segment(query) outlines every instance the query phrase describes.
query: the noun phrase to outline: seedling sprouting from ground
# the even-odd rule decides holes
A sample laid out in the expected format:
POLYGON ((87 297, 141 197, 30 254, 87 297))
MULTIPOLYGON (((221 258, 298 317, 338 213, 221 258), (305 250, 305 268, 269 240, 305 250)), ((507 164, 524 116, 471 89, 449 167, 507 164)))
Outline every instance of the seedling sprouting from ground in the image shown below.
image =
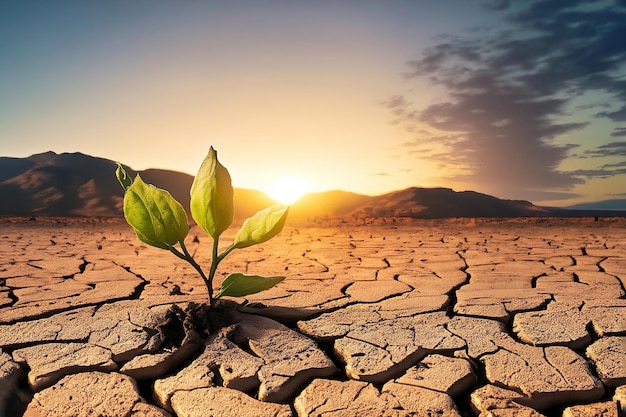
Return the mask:
POLYGON ((266 277, 236 273, 230 275, 223 281, 220 291, 213 297, 213 282, 218 265, 232 251, 265 242, 279 233, 285 224, 288 212, 288 206, 276 205, 260 211, 245 221, 232 242, 223 252, 219 254, 219 237, 233 222, 234 212, 233 189, 229 172, 218 160, 216 151, 211 147, 194 180, 190 192, 191 199, 190 203, 191 213, 198 226, 213 239, 212 257, 208 277, 186 248, 184 241, 189 231, 186 212, 180 203, 173 198, 169 192, 143 182, 138 174, 133 182, 119 163, 115 174, 125 191, 123 208, 125 218, 141 241, 155 247, 168 250, 194 267, 202 278, 208 290, 209 302, 212 307, 215 300, 223 296, 240 297, 269 289, 284 279, 282 276, 266 277))

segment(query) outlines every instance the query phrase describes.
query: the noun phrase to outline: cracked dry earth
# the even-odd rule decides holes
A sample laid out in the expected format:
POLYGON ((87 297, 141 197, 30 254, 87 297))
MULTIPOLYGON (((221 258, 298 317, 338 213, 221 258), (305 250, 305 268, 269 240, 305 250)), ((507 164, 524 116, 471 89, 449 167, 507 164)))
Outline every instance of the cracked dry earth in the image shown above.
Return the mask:
MULTIPOLYGON (((220 271, 287 276, 286 280, 273 289, 244 299, 226 300, 210 313, 203 307, 206 289, 191 267, 164 251, 141 244, 123 221, 45 219, 16 221, 4 219, 0 225, 0 416, 467 416, 619 416, 626 404, 626 219, 522 219, 500 220, 471 219, 317 228, 286 228, 278 237, 262 245, 235 252, 220 265, 220 271)), ((194 227, 187 243, 201 264, 207 264, 211 243, 194 227)))

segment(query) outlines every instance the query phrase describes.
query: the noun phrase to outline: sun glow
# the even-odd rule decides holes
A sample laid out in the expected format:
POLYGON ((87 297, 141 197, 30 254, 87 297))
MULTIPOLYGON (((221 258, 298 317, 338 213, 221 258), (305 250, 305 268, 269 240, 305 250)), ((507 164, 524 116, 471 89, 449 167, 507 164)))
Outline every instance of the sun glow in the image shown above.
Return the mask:
POLYGON ((268 190, 268 195, 273 199, 283 204, 290 205, 296 201, 304 194, 308 191, 307 183, 301 178, 288 176, 290 177, 284 177, 278 178, 268 190))

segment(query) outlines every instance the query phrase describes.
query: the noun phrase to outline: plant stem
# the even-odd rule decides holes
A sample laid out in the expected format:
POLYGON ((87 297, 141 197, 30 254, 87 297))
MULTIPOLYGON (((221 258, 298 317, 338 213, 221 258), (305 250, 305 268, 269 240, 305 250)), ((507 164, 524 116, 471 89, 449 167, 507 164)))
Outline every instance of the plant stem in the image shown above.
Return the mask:
POLYGON ((191 264, 195 268, 202 278, 207 288, 209 299, 209 303, 211 307, 214 307, 215 300, 213 296, 213 282, 216 271, 219 264, 227 255, 235 249, 234 245, 229 246, 223 253, 218 255, 218 250, 219 242, 217 238, 213 242, 211 265, 208 277, 205 274, 198 263, 194 259, 192 255, 188 251, 183 241, 179 241, 179 243, 183 252, 182 253, 173 246, 169 246, 169 250, 175 255, 191 264))
POLYGON ((221 254, 218 257, 218 263, 222 261, 226 256, 236 248, 234 245, 231 245, 221 254))
POLYGON ((212 279, 208 278, 207 277, 204 272, 199 265, 188 251, 183 241, 178 241, 184 253, 182 253, 172 246, 169 247, 170 251, 175 255, 180 258, 186 261, 192 265, 200 275, 204 282, 207 288, 209 295, 209 301, 211 306, 213 306, 212 293, 212 279))
POLYGON ((209 272, 209 281, 210 285, 209 294, 209 299, 212 308, 214 306, 213 291, 212 285, 213 281, 218 265, 221 260, 218 255, 219 237, 213 240, 211 264, 209 272))

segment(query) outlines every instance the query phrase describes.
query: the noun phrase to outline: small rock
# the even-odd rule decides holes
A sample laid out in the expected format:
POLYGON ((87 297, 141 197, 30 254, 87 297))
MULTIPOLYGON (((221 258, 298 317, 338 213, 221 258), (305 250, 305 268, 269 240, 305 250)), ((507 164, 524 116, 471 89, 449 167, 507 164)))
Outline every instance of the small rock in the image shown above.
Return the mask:
POLYGON ((428 355, 417 365, 408 369, 406 373, 396 380, 397 383, 425 388, 437 391, 443 392, 453 397, 461 394, 469 389, 476 383, 477 379, 470 364, 467 360, 456 358, 452 358, 440 355, 428 355))
POLYGON ((139 402, 134 405, 129 417, 171 417, 171 414, 153 405, 142 402, 139 402))
POLYGON ((290 406, 259 401, 239 391, 222 387, 205 388, 195 389, 191 391, 178 391, 172 396, 171 401, 172 407, 178 417, 205 417, 209 416, 232 417, 292 417, 290 406))
POLYGON ((332 380, 316 379, 305 388, 295 400, 294 405, 299 417, 340 417, 363 416, 380 416, 389 415, 390 410, 402 409, 400 403, 393 396, 386 394, 382 395, 374 386, 366 382, 351 380, 345 382, 332 380))
POLYGON ((395 383, 396 382, 387 382, 382 389, 382 393, 390 395, 398 401, 403 410, 407 412, 407 415, 453 417, 460 417, 460 414, 455 403, 450 396, 442 392, 434 391, 424 388, 395 383))
POLYGON ((64 344, 54 343, 48 343, 15 350, 12 358, 19 363, 25 363, 30 369, 28 376, 29 384, 33 390, 38 391, 53 384, 64 376, 72 373, 90 371, 112 371, 117 370, 117 364, 111 360, 111 351, 88 343, 68 343, 64 344))
POLYGON ((529 398, 517 392, 492 385, 486 385, 474 391, 470 396, 471 405, 475 412, 481 416, 509 416, 511 417, 518 416, 539 417, 543 415, 527 405, 531 403, 529 398))
POLYGON ((184 311, 176 305, 171 305, 159 320, 158 328, 160 339, 164 340, 164 344, 158 352, 135 356, 121 368, 120 372, 128 375, 136 379, 142 380, 160 377, 191 358, 202 346, 202 339, 199 333, 200 327, 206 325, 196 322, 204 319, 201 314, 205 314, 201 307, 191 303, 184 311))
MULTIPOLYGON (((183 327, 177 323, 182 319, 176 317, 177 312, 182 317, 181 309, 176 306, 168 304, 152 307, 147 303, 137 300, 127 300, 103 305, 96 311, 90 322, 92 331, 88 340, 93 343, 112 350, 114 360, 122 362, 127 361, 138 355, 156 351, 168 336, 162 330, 171 323, 179 325, 174 327, 183 327)), ((185 334, 181 330, 181 336, 176 335, 182 340, 185 334)))
POLYGON ((433 312, 445 310, 449 302, 449 297, 446 295, 431 295, 423 296, 413 292, 403 294, 399 296, 386 299, 376 304, 379 308, 378 312, 381 318, 388 319, 393 319, 399 316, 405 316, 409 312, 416 314, 433 312))
POLYGON ((580 312, 578 308, 571 308, 567 309, 560 309, 555 311, 551 309, 541 311, 520 313, 516 314, 513 323, 513 331, 517 333, 520 340, 535 346, 562 345, 574 349, 579 349, 589 344, 592 339, 586 328, 589 321, 584 314, 580 312))
POLYGON ((213 372, 204 364, 196 360, 188 366, 184 368, 176 374, 165 378, 156 380, 153 387, 154 396, 158 404, 164 408, 171 410, 171 398, 173 394, 179 391, 189 391, 198 388, 206 388, 214 386, 213 380, 214 376, 213 372))
POLYGON ((200 361, 218 372, 224 387, 230 388, 245 392, 256 389, 260 383, 257 374, 265 362, 260 358, 252 355, 246 352, 222 334, 218 334, 218 336, 209 338, 205 346, 204 352, 196 361, 200 361))
POLYGON ((136 325, 127 320, 119 320, 113 317, 103 317, 101 313, 100 316, 92 321, 92 331, 88 339, 90 343, 107 348, 112 352, 114 360, 120 362, 127 361, 140 354, 146 353, 149 349, 145 349, 149 344, 151 337, 143 328, 136 325))
MULTIPOLYGON (((395 376, 403 370, 402 366, 392 360, 390 353, 385 349, 363 341, 345 337, 336 341, 334 345, 334 351, 346 364, 346 372, 349 377, 356 380, 375 382, 384 382, 395 376)), ((409 355, 405 357, 406 362, 413 362, 426 355, 427 352, 423 349, 416 347, 409 355)))
POLYGON ((386 298, 411 291, 411 287, 403 283, 393 280, 386 280, 384 281, 358 281, 348 287, 346 293, 354 301, 367 303, 371 303, 381 301, 386 298))
POLYGON ((156 381, 154 385, 155 397, 161 406, 171 409, 170 400, 172 395, 179 390, 189 391, 198 388, 206 388, 214 386, 213 380, 215 376, 214 372, 219 373, 223 386, 245 392, 252 390, 258 387, 260 383, 257 373, 263 364, 263 360, 249 354, 241 349, 231 341, 227 339, 223 332, 210 336, 206 343, 202 354, 175 375, 156 381))
MULTIPOLYGON (((113 417, 135 415, 139 416, 142 406, 136 406, 142 402, 135 381, 128 376, 115 373, 87 372, 66 376, 54 385, 35 394, 23 417, 64 417, 68 416, 77 417, 90 417, 94 416, 113 417)), ((152 406, 147 408, 151 416, 158 417, 168 417, 166 412, 152 406)))
POLYGON ((119 372, 139 380, 143 380, 157 378, 162 376, 169 372, 177 366, 189 359, 198 349, 199 344, 188 344, 178 348, 165 349, 156 353, 140 355, 135 357, 123 365, 119 372))
POLYGON ((488 353, 494 353, 499 349, 497 341, 501 339, 510 337, 506 331, 505 325, 499 321, 489 319, 455 316, 450 322, 447 327, 452 333, 460 337, 467 343, 467 348, 468 356, 475 360, 488 353))
POLYGON ((593 326, 595 332, 601 337, 606 336, 617 335, 626 333, 626 299, 603 300, 605 299, 594 302, 587 302, 584 306, 582 310, 587 317, 591 319, 593 326))
POLYGON ((586 356, 593 361, 599 377, 606 386, 615 387, 626 384, 626 336, 613 336, 601 338, 595 342, 586 349, 586 356))
POLYGON ((568 348, 560 346, 540 347, 533 347, 515 342, 511 340, 503 339, 499 341, 501 347, 496 353, 484 355, 481 359, 484 363, 487 379, 493 384, 521 392, 530 399, 529 406, 539 410, 574 401, 596 401, 604 394, 604 388, 601 382, 591 374, 588 365, 584 359, 568 348))
POLYGON ((561 417, 587 417, 591 416, 614 417, 618 417, 619 415, 616 402, 611 401, 599 403, 588 404, 573 406, 565 408, 561 417))
POLYGON ((238 314, 237 319, 239 326, 233 337, 236 343, 248 343, 252 351, 264 361, 258 373, 261 384, 259 390, 259 399, 263 401, 281 402, 293 396, 307 381, 317 377, 327 377, 336 373, 337 369, 333 362, 326 356, 312 340, 268 318, 244 314, 238 314))

